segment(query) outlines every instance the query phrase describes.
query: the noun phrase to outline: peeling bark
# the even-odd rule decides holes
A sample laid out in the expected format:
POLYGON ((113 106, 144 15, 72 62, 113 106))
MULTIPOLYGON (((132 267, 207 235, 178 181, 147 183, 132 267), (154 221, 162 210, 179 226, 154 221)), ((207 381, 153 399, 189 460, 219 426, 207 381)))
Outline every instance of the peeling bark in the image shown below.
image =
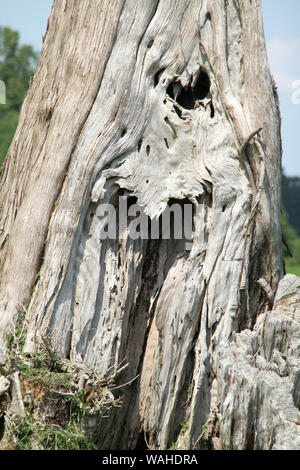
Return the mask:
MULTIPOLYGON (((0 273, 1 327, 3 331, 15 322, 19 305, 28 306, 26 320, 28 329, 26 350, 32 350, 37 333, 51 336, 62 354, 74 361, 83 361, 104 375, 126 363, 118 383, 128 383, 122 406, 99 432, 99 447, 130 449, 143 445, 165 449, 178 439, 187 448, 194 448, 210 415, 220 354, 218 346, 233 340, 234 334, 254 327, 256 320, 272 306, 272 297, 283 274, 280 221, 280 189, 281 165, 280 118, 266 56, 260 1, 182 0, 127 0, 82 2, 55 0, 37 72, 23 106, 19 126, 2 172, 0 235, 0 273), (115 239, 100 240, 107 220, 99 215, 105 204, 113 204, 119 212, 122 199, 130 203, 137 201, 148 220, 161 219, 171 202, 188 206, 193 215, 194 231, 192 239, 159 236, 155 239, 133 239, 127 230, 115 239), (180 423, 187 422, 184 436, 180 434, 180 423)), ((229 448, 233 444, 224 437, 223 445, 229 448)), ((260 448, 268 447, 262 435, 260 448)), ((246 448, 248 444, 240 439, 239 445, 246 448)))

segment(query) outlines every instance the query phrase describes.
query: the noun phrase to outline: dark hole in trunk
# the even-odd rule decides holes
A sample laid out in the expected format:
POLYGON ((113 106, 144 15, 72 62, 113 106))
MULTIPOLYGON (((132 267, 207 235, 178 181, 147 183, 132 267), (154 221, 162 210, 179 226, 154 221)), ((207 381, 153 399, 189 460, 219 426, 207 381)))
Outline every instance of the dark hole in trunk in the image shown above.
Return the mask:
MULTIPOLYGON (((194 109, 197 100, 203 100, 208 94, 210 90, 210 80, 207 73, 202 69, 194 85, 190 84, 184 88, 182 88, 178 94, 176 99, 177 103, 181 105, 182 108, 187 109, 194 109)), ((172 99, 176 98, 174 96, 173 82, 167 87, 167 93, 172 99)), ((178 115, 178 111, 175 107, 175 110, 178 115)))
POLYGON ((177 101, 183 108, 188 109, 193 109, 195 104, 195 101, 193 92, 191 87, 189 84, 189 86, 183 89, 182 89, 177 98, 177 101))
POLYGON ((194 87, 194 93, 195 99, 199 99, 201 100, 205 98, 208 94, 210 90, 210 80, 207 73, 206 72, 202 70, 198 78, 194 87))
POLYGON ((168 86, 167 91, 167 93, 173 100, 174 98, 173 85, 172 83, 168 86))

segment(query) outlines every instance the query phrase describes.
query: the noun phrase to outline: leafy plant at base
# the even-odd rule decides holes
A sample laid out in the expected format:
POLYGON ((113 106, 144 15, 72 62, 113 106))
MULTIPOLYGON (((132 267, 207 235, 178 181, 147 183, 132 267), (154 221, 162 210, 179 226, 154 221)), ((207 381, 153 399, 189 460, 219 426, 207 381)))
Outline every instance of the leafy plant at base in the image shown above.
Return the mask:
POLYGON ((34 427, 33 420, 30 414, 27 413, 24 418, 19 417, 20 422, 13 425, 12 429, 12 433, 16 440, 16 450, 31 450, 31 439, 33 435, 34 431, 34 427))
POLYGON ((15 324, 14 329, 7 333, 6 338, 7 342, 6 345, 8 350, 15 355, 21 354, 25 343, 26 335, 25 318, 26 312, 23 307, 18 310, 18 316, 15 324))
POLYGON ((89 442, 76 424, 72 422, 70 422, 67 427, 63 429, 53 425, 48 425, 43 429, 42 434, 40 439, 40 443, 44 449, 49 450, 96 450, 96 447, 93 443, 89 442))

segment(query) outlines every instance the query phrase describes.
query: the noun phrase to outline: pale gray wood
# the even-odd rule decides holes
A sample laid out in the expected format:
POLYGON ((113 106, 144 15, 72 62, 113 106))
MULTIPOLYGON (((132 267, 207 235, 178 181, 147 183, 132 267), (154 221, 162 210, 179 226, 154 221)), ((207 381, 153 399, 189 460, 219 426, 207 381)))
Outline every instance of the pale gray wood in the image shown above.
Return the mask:
MULTIPOLYGON (((214 0, 132 0, 64 2, 55 0, 38 69, 23 106, 19 126, 2 174, 0 234, 1 257, 0 270, 1 328, 5 331, 15 321, 17 306, 28 304, 26 350, 33 350, 36 334, 52 336, 61 353, 75 361, 83 361, 105 374, 127 363, 119 379, 120 384, 137 379, 124 389, 123 406, 100 428, 99 443, 102 448, 134 448, 143 433, 152 448, 167 448, 176 440, 188 449, 198 445, 203 426, 210 417, 218 346, 231 340, 233 332, 252 329, 258 316, 270 307, 270 292, 275 292, 283 274, 280 221, 280 186, 281 164, 280 122, 277 100, 267 61, 260 1, 214 0), (186 240, 133 240, 128 236, 121 240, 99 241, 103 223, 96 215, 103 204, 116 199, 119 189, 136 198, 150 219, 160 216, 170 200, 189 200, 197 210, 191 251, 186 250, 186 240), (182 87, 195 84, 201 71, 210 78, 210 92, 191 109, 179 107, 175 93, 182 87), (186 436, 177 436, 182 421, 188 422, 186 436), (175 82, 173 99, 168 87, 175 82)), ((224 436, 223 445, 232 445, 224 436)))

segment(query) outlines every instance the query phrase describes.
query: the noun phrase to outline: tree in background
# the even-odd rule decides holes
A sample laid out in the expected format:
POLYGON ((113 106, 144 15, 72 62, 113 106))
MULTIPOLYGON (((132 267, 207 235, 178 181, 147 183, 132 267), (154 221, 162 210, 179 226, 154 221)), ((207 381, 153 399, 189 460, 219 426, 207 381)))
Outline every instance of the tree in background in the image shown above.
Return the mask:
POLYGON ((298 236, 300 236, 300 176, 288 177, 283 172, 282 179, 282 199, 283 205, 288 214, 288 218, 291 225, 296 231, 298 236))
POLYGON ((297 232, 294 227, 290 223, 290 214, 283 208, 281 218, 283 237, 284 244, 283 248, 284 252, 285 268, 287 273, 295 274, 299 276, 300 274, 300 238, 297 232))
POLYGON ((30 79, 34 74, 38 59, 38 55, 30 45, 19 45, 19 32, 13 30, 8 27, 0 27, 0 79, 6 84, 6 104, 0 105, 0 166, 4 160, 18 123, 20 109, 26 94, 29 85, 30 79))

